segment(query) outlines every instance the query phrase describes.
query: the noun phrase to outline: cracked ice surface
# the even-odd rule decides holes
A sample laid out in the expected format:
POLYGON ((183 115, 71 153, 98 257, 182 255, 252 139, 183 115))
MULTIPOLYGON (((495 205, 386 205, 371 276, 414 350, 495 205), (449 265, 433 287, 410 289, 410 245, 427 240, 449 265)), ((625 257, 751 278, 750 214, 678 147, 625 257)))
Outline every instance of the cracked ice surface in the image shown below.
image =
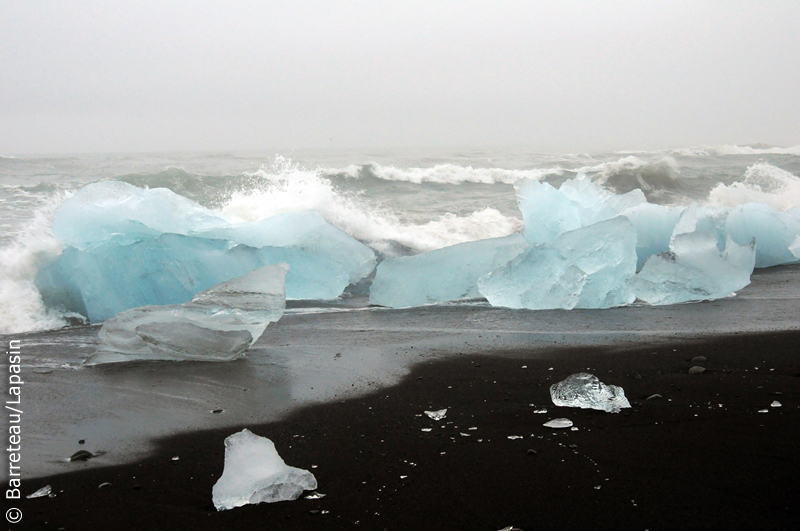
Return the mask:
POLYGON ((218 284, 210 289, 199 293, 189 302, 180 305, 146 306, 125 311, 104 323, 99 334, 101 342, 99 349, 86 363, 90 365, 139 359, 214 361, 229 361, 241 356, 261 335, 269 323, 279 320, 285 307, 284 276, 288 267, 285 263, 256 269, 242 277, 218 284))
POLYGON ((630 404, 625 396, 624 391, 621 387, 603 384, 596 376, 588 373, 576 373, 550 387, 551 399, 556 406, 567 407, 576 407, 584 409, 595 409, 617 414, 623 408, 631 408, 630 404))
POLYGON ((295 500, 306 490, 315 490, 318 486, 317 481, 313 474, 306 470, 288 466, 279 455, 274 444, 270 439, 256 435, 247 429, 225 438, 225 457, 223 473, 214 486, 212 492, 213 503, 218 511, 227 510, 249 504, 268 503, 295 500))

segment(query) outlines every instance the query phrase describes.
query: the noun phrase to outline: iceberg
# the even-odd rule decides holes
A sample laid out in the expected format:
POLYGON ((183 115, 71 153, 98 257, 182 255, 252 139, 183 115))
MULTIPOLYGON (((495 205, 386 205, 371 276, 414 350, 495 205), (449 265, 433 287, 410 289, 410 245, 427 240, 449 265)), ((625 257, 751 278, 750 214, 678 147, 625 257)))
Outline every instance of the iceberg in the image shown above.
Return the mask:
POLYGON ((175 234, 164 234, 159 237, 124 246, 109 242, 87 251, 69 247, 52 263, 39 270, 35 282, 46 304, 85 315, 94 323, 102 322, 125 310, 142 306, 176 304, 188 301, 198 292, 230 279, 242 276, 259 267, 283 262, 291 265, 286 280, 286 298, 328 300, 339 297, 349 283, 348 275, 341 267, 325 258, 299 250, 274 247, 255 248, 226 241, 192 237, 175 234))
POLYGON ((545 243, 554 240, 562 233, 574 230, 616 217, 628 209, 647 204, 643 191, 637 189, 622 195, 616 195, 600 187, 582 174, 576 178, 566 181, 557 190, 549 184, 527 178, 519 180, 515 185, 519 207, 523 217, 524 230, 523 235, 528 242, 534 245, 545 243))
POLYGON ((630 404, 626 397, 622 388, 617 386, 603 384, 596 376, 588 373, 576 373, 550 387, 551 399, 556 406, 567 407, 576 407, 584 409, 594 409, 617 414, 623 408, 631 408, 630 404))
POLYGON ((215 227, 228 226, 228 221, 198 204, 165 188, 142 189, 127 183, 116 181, 105 181, 86 185, 59 206, 54 216, 53 234, 58 240, 78 249, 85 250, 111 240, 123 245, 157 237, 164 233, 188 234, 193 231, 205 231, 215 227))
POLYGON ((460 299, 481 297, 478 288, 478 279, 505 264, 529 247, 521 235, 515 234, 510 236, 463 243, 415 255, 386 260, 379 265, 370 289, 370 303, 394 308, 414 306, 460 299))
POLYGON ((213 504, 218 511, 228 510, 248 504, 271 503, 282 501, 296 500, 304 491, 316 489, 318 485, 315 476, 308 471, 286 465, 270 439, 256 435, 246 428, 240 432, 231 435, 225 439, 225 456, 223 473, 212 489, 213 504))
POLYGON ((259 268, 242 277, 224 282, 197 294, 190 302, 178 305, 148 306, 125 311, 105 322, 99 332, 100 344, 97 352, 84 363, 88 365, 136 360, 209 361, 228 361, 240 357, 262 334, 269 323, 279 320, 285 307, 284 276, 288 268, 285 263, 259 268))
POLYGON ((733 241, 740 245, 747 245, 754 237, 758 243, 755 266, 759 268, 795 262, 799 259, 789 248, 800 234, 800 220, 760 203, 748 203, 735 207, 728 215, 725 226, 726 233, 732 237, 733 241))
MULTIPOLYGON (((125 247, 171 234, 193 237, 203 240, 222 240, 255 248, 280 248, 306 254, 334 264, 334 270, 342 269, 347 275, 348 283, 356 283, 371 274, 377 264, 374 251, 338 228, 328 223, 319 212, 311 210, 281 214, 253 222, 235 223, 196 203, 165 188, 144 189, 122 182, 108 181, 89 184, 82 188, 60 206, 54 216, 53 235, 69 247, 82 251, 93 251, 98 248, 107 255, 111 246, 125 247)), ((294 296, 290 275, 288 285, 291 298, 334 298, 339 295, 319 297, 294 296)), ((298 264, 292 263, 293 271, 298 271, 298 264)))
POLYGON ((713 299, 727 296, 748 285, 756 260, 756 242, 754 238, 748 245, 741 246, 728 237, 723 252, 718 249, 716 235, 703 231, 679 234, 674 237, 671 251, 650 257, 643 268, 631 283, 637 298, 651 304, 659 305, 713 299))
POLYGON ((243 223, 222 228, 217 228, 195 235, 202 237, 230 240, 253 247, 260 248, 267 246, 289 248, 320 256, 338 265, 348 273, 350 283, 356 283, 370 274, 375 269, 376 259, 374 251, 338 228, 326 222, 319 212, 311 210, 276 215, 255 222, 243 223))
POLYGON ((479 279, 478 284, 480 293, 484 295, 492 305, 514 308, 540 309, 605 308, 629 304, 636 300, 627 283, 636 273, 636 231, 627 218, 620 216, 584 228, 563 233, 554 241, 532 247, 498 269, 479 279))

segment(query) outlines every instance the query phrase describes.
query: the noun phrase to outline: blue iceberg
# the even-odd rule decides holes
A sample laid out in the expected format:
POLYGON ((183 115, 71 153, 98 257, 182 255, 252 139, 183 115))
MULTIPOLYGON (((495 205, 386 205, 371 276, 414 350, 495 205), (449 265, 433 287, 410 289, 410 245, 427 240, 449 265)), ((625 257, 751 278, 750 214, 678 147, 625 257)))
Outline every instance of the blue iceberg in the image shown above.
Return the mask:
POLYGON ((282 262, 289 263, 290 269, 286 277, 287 298, 328 300, 337 298, 349 284, 348 274, 336 264, 320 256, 293 249, 266 247, 259 249, 222 240, 189 237, 176 234, 164 234, 159 237, 128 245, 109 242, 86 251, 68 247, 55 261, 38 271, 36 285, 47 305, 86 315, 92 323, 101 322, 127 309, 149 305, 179 304, 190 300, 196 293, 233 278, 242 276, 259 267, 282 262))
POLYGON ((376 257, 374 251, 338 228, 326 222, 322 215, 317 211, 310 210, 276 215, 258 221, 217 228, 195 235, 202 237, 224 239, 258 248, 267 246, 289 248, 320 256, 338 265, 348 274, 350 283, 356 283, 370 274, 376 266, 376 257))
POLYGON ((756 203, 747 203, 736 207, 728 214, 725 225, 725 231, 732 237, 733 241, 741 245, 747 245, 754 237, 757 242, 757 253, 755 266, 760 268, 795 262, 799 259, 789 248, 800 234, 800 221, 792 216, 775 210, 767 205, 756 203))
POLYGON ((53 234, 67 246, 60 257, 37 272, 36 284, 46 304, 86 315, 93 322, 101 322, 124 310, 140 306, 184 303, 199 291, 266 265, 284 262, 291 266, 286 279, 287 298, 329 300, 340 297, 347 286, 368 277, 375 268, 376 256, 371 249, 329 223, 316 211, 292 212, 249 223, 232 223, 211 210, 166 189, 142 189, 122 182, 108 181, 87 185, 62 204, 55 214, 53 234))
POLYGON ((632 290, 627 285, 636 272, 636 230, 627 218, 621 216, 589 226, 563 233, 553 241, 532 247, 501 267, 478 280, 479 292, 493 305, 514 308, 540 309, 605 308, 629 304, 635 300, 632 290))
POLYGON ((256 269, 242 277, 223 282, 198 294, 189 302, 178 305, 148 306, 127 310, 104 322, 99 335, 101 342, 97 352, 85 362, 89 365, 136 360, 209 361, 228 361, 240 357, 262 334, 269 323, 279 320, 285 307, 284 276, 288 268, 287 264, 277 264, 256 269))
POLYGON ((515 234, 510 236, 463 243, 416 255, 391 259, 383 262, 378 266, 375 278, 370 288, 370 303, 385 306, 397 308, 469 298, 479 297, 478 278, 496 269, 509 261, 527 248, 527 244, 521 235, 515 234))
POLYGON ((741 247, 728 236, 724 250, 719 251, 717 236, 702 230, 675 235, 671 247, 671 251, 650 257, 631 284, 638 298, 650 304, 659 305, 713 299, 728 296, 748 285, 756 260, 756 239, 741 247))
POLYGON ((112 241, 123 245, 157 237, 164 233, 188 234, 230 224, 225 219, 196 203, 165 188, 143 189, 120 181, 105 181, 86 185, 59 206, 54 216, 53 235, 67 245, 83 250, 112 241))

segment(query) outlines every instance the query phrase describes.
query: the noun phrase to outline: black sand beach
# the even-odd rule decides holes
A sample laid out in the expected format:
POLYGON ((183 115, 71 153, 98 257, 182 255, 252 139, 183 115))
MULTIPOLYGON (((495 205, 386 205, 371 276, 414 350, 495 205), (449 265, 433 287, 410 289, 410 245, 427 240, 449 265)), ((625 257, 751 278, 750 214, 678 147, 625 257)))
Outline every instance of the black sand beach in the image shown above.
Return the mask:
POLYGON ((198 529, 220 530, 263 529, 435 529, 495 531, 511 525, 526 531, 537 529, 799 529, 800 461, 797 452, 800 429, 800 331, 734 335, 698 341, 646 344, 624 349, 602 347, 503 352, 426 362, 416 365, 402 383, 363 397, 303 408, 280 422, 183 434, 158 440, 154 456, 128 465, 83 470, 24 481, 24 495, 49 484, 57 496, 20 501, 23 520, 9 529, 121 530, 198 529), (287 464, 313 471, 326 498, 243 507, 218 513, 211 503, 211 489, 223 470, 224 438, 244 427, 273 440, 287 464), (604 383, 622 386, 634 407, 619 414, 553 407, 547 389, 553 383, 582 370, 596 374, 604 383), (542 426, 548 419, 567 416, 579 430, 553 430, 542 426), (424 410, 448 408, 447 418, 437 423, 422 415, 424 410), (687 373, 694 364, 708 369, 702 374, 687 373), (707 362, 691 363, 692 358, 703 355, 707 362), (533 413, 544 406, 546 414, 533 413))

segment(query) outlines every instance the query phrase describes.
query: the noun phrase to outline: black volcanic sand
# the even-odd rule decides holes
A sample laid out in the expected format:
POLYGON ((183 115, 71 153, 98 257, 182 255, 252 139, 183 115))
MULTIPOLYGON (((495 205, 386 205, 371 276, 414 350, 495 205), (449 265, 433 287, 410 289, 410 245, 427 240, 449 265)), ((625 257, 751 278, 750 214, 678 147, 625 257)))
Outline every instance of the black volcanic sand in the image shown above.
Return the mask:
POLYGON ((273 440, 286 463, 313 471, 326 498, 254 505, 221 512, 213 510, 211 489, 223 470, 224 439, 238 428, 185 434, 161 440, 155 456, 131 465, 91 469, 23 482, 25 495, 49 483, 58 496, 20 501, 24 519, 11 529, 120 530, 247 530, 251 529, 496 530, 512 525, 527 531, 538 529, 648 530, 705 529, 800 529, 800 332, 734 336, 685 344, 643 345, 635 350, 587 349, 500 353, 430 362, 417 366, 401 384, 361 398, 307 408, 276 424, 242 426, 273 440), (551 406, 548 389, 552 383, 588 368, 606 383, 622 386, 634 407, 619 414, 551 406), (558 416, 572 419, 578 431, 545 429, 543 423, 558 416), (688 375, 692 357, 706 355, 705 374, 688 375), (447 418, 436 423, 422 414, 424 410, 448 408, 447 418), (546 414, 533 413, 540 406, 549 409, 546 414), (783 403, 781 408, 769 407, 775 399, 783 403))

